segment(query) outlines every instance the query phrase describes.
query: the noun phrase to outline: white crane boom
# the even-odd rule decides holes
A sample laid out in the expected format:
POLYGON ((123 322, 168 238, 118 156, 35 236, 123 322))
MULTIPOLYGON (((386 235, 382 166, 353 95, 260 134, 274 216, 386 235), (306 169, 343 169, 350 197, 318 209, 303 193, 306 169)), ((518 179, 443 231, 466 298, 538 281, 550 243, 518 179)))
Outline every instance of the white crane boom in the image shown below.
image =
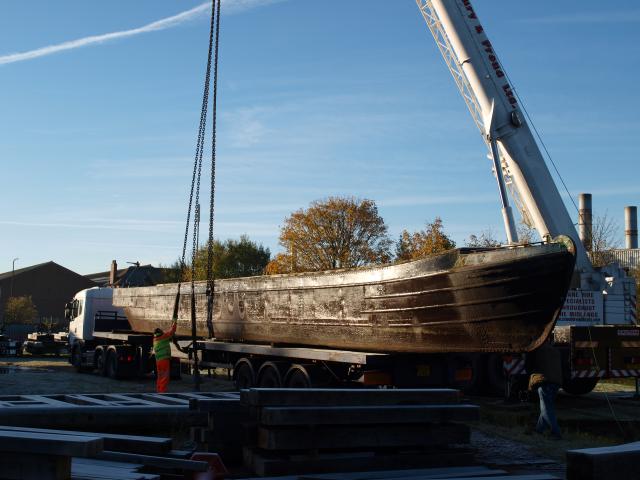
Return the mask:
POLYGON ((576 245, 576 267, 579 272, 589 274, 593 272, 593 267, 581 242, 575 227, 546 164, 544 158, 520 109, 516 97, 503 68, 469 0, 416 0, 421 12, 486 143, 489 148, 500 190, 506 232, 510 244, 517 240, 513 219, 504 189, 508 185, 515 202, 526 222, 531 222, 543 240, 563 235, 571 237, 576 245))

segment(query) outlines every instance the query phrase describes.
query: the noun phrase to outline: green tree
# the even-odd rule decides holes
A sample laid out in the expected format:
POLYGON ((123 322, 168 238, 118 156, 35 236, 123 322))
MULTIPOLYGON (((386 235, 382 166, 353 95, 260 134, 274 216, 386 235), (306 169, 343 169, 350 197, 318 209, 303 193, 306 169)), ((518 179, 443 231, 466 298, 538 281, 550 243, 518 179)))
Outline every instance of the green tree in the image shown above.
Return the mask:
MULTIPOLYGON (((229 239, 223 242, 214 240, 212 248, 212 273, 214 279, 243 277, 263 274, 270 259, 270 250, 250 240, 248 236, 242 235, 239 240, 229 239)), ((207 272, 208 244, 198 247, 195 259, 195 280, 207 280, 207 272)), ((178 260, 164 269, 166 282, 180 282, 180 261, 178 260)), ((184 269, 183 281, 189 281, 191 277, 191 267, 190 262, 184 269)))
POLYGON ((13 297, 9 298, 5 306, 4 317, 4 324, 26 324, 31 323, 36 319, 38 312, 32 300, 31 296, 21 296, 19 297, 13 297))
POLYGON ((310 271, 318 271, 384 263, 390 261, 390 248, 392 243, 387 234, 387 228, 373 200, 350 197, 331 197, 312 202, 307 210, 300 209, 286 218, 282 227, 279 239, 286 252, 277 255, 267 268, 268 274, 310 271))
POLYGON ((427 223, 425 229, 411 233, 406 230, 403 230, 396 244, 396 260, 401 261, 412 260, 440 253, 450 249, 455 248, 455 243, 450 237, 445 234, 442 219, 437 216, 432 223, 427 223))

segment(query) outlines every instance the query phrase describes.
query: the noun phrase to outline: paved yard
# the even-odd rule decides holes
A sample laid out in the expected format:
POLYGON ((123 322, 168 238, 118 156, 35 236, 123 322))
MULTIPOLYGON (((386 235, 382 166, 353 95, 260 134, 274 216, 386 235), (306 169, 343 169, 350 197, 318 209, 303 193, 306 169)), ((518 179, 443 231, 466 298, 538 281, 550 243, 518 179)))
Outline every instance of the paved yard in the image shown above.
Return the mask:
MULTIPOLYGON (((0 357, 0 394, 7 395, 85 393, 126 393, 149 392, 155 391, 155 379, 151 376, 143 379, 115 380, 95 374, 79 373, 68 363, 68 359, 64 357, 38 357, 25 356, 21 357, 0 357)), ((227 380, 226 373, 220 370, 219 375, 210 377, 203 371, 201 391, 224 391, 233 390, 233 384, 227 380)), ((192 377, 184 374, 182 380, 172 380, 168 391, 175 392, 189 391, 193 389, 192 377)))

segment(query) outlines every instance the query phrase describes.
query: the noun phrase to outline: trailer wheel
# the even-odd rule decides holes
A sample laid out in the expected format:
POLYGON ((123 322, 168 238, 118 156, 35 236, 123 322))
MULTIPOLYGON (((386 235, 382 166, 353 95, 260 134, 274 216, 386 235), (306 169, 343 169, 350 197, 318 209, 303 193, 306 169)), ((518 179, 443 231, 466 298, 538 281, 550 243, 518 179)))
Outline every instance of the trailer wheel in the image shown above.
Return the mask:
POLYGON ((235 365, 233 371, 233 379, 237 390, 246 389, 254 387, 256 382, 255 379, 256 378, 255 371, 251 362, 245 358, 241 358, 235 365))
POLYGON ((285 382, 286 388, 312 388, 312 381, 309 373, 304 365, 293 365, 289 370, 285 376, 285 382))
POLYGON ((102 347, 96 347, 94 355, 94 364, 95 368, 100 375, 106 376, 106 363, 105 352, 102 347))
POLYGON ((583 395, 589 393, 594 389, 598 382, 600 378, 575 378, 563 381, 562 389, 567 393, 574 395, 583 395))
POLYGON ((258 386, 261 388, 281 388, 283 384, 283 380, 280 371, 276 362, 265 362, 260 368, 258 375, 258 386))
POLYGON ((116 379, 120 378, 118 367, 118 359, 116 350, 112 350, 107 353, 106 360, 106 366, 105 368, 106 372, 106 376, 112 379, 116 379))

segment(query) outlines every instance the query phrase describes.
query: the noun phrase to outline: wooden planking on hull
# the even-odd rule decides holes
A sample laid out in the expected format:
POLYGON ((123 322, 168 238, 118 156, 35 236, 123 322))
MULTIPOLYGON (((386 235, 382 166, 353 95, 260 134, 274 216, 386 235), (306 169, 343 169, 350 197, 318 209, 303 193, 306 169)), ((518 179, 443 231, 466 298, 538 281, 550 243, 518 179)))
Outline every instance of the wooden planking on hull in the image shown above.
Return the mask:
MULTIPOLYGON (((552 328, 567 291, 574 264, 574 257, 562 243, 522 247, 472 250, 468 249, 453 250, 437 256, 400 264, 338 271, 216 280, 214 307, 214 326, 217 339, 329 347, 357 350, 425 353, 451 351, 527 351, 536 347, 552 328)), ((158 326, 166 328, 170 320, 178 284, 114 290, 114 304, 123 308, 133 328, 138 331, 151 331, 158 326)), ((190 335, 190 285, 182 284, 178 334, 190 335)), ((205 283, 199 281, 196 286, 198 334, 207 337, 205 283)))

